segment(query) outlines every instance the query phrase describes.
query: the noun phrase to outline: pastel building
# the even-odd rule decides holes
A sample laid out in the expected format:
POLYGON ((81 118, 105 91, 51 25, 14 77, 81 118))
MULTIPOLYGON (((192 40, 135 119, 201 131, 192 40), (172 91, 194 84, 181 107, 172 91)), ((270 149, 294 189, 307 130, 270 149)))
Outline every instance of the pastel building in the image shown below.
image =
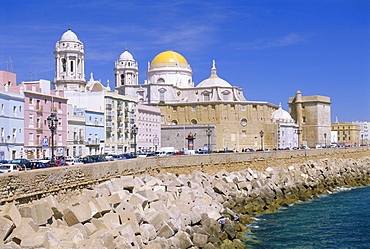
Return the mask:
POLYGON ((54 137, 54 155, 56 156, 65 155, 67 147, 67 100, 62 92, 50 90, 50 81, 44 80, 23 82, 22 83, 24 94, 24 149, 25 157, 30 159, 35 158, 51 157, 52 154, 51 149, 51 132, 48 126, 47 119, 51 113, 54 113, 58 119, 57 126, 54 137), (47 143, 42 141, 46 139, 47 143))
POLYGON ((159 108, 141 104, 138 104, 138 133, 137 142, 138 150, 145 151, 154 151, 158 150, 161 146, 161 113, 159 108))
MULTIPOLYGON (((110 154, 120 154, 134 151, 134 137, 131 129, 135 124, 137 127, 137 98, 125 96, 111 91, 108 81, 105 87, 100 80, 95 80, 91 72, 89 81, 85 80, 84 58, 85 54, 83 44, 74 32, 68 30, 62 35, 60 40, 56 44, 55 54, 56 66, 56 75, 53 83, 56 91, 63 92, 68 100, 68 104, 71 106, 68 123, 71 124, 68 129, 68 154, 82 156, 107 153, 110 154), (83 123, 82 117, 85 117, 85 130, 81 127, 83 123)), ((124 76, 119 75, 122 81, 128 81, 138 76, 128 73, 124 76)), ((127 66, 135 66, 130 64, 128 62, 127 66)))
POLYGON ((85 137, 86 133, 85 124, 85 108, 74 107, 68 103, 68 122, 67 145, 67 156, 79 157, 85 155, 85 137))
POLYGON ((24 99, 23 88, 20 86, 16 86, 16 74, 14 73, 0 70, 0 160, 6 160, 23 157, 24 131, 24 99))

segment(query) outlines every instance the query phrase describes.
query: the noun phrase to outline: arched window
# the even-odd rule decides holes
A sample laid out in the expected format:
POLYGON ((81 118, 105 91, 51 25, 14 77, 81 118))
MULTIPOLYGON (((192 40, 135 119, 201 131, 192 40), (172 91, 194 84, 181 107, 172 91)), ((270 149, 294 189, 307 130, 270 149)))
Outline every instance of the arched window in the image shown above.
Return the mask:
POLYGON ((65 72, 66 72, 66 59, 64 58, 63 57, 61 61, 62 63, 62 71, 65 72))
POLYGON ((178 121, 176 120, 172 120, 171 123, 173 125, 177 125, 178 123, 178 121))
POLYGON ((192 119, 191 122, 193 124, 197 124, 197 120, 196 119, 192 119))
POLYGON ((157 83, 165 83, 165 80, 163 78, 159 78, 157 81, 157 83))
POLYGON ((73 63, 73 61, 70 61, 71 72, 75 71, 74 70, 73 63))
POLYGON ((120 75, 121 81, 121 85, 124 85, 125 75, 123 74, 120 75))

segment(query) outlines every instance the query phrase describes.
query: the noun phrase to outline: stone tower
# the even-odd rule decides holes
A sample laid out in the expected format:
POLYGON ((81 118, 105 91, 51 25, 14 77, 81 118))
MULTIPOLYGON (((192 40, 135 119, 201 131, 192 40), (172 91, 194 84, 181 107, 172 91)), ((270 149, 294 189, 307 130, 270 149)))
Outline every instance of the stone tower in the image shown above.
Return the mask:
POLYGON ((306 96, 302 96, 302 93, 298 90, 295 95, 295 97, 290 97, 288 102, 291 116, 296 122, 299 126, 297 132, 298 136, 300 145, 312 147, 319 146, 325 146, 325 142, 330 141, 331 127, 331 106, 330 97, 320 96, 321 95, 306 96))
POLYGON ((118 89, 122 86, 129 85, 138 85, 138 64, 134 59, 131 53, 130 53, 126 50, 121 54, 119 59, 115 63, 115 88, 118 89))
POLYGON ((56 62, 56 76, 53 83, 56 90, 61 91, 84 91, 86 84, 84 68, 84 47, 82 42, 78 38, 76 34, 69 29, 69 30, 64 33, 61 38, 56 44, 56 49, 54 53, 56 62))

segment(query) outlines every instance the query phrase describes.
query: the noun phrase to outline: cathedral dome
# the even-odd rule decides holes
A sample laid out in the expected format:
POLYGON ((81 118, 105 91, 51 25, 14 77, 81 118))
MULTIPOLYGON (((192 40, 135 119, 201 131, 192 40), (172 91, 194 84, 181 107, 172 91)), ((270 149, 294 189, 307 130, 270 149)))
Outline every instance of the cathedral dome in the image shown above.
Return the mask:
POLYGON ((122 60, 134 60, 132 54, 130 53, 126 50, 121 54, 119 59, 122 60))
POLYGON ((211 70, 211 76, 207 79, 203 80, 202 82, 197 85, 197 87, 232 87, 232 85, 226 81, 217 76, 217 70, 215 66, 215 61, 213 61, 213 66, 211 70))
POLYGON ((62 41, 79 41, 77 35, 69 29, 62 35, 61 40, 62 41))
POLYGON ((157 55, 152 61, 150 66, 151 68, 160 67, 184 67, 188 68, 190 66, 189 65, 186 59, 180 54, 176 52, 169 50, 168 50, 157 55))
POLYGON ((279 105, 279 109, 273 112, 271 117, 273 122, 284 123, 294 123, 294 121, 291 116, 288 112, 282 109, 281 104, 279 105))

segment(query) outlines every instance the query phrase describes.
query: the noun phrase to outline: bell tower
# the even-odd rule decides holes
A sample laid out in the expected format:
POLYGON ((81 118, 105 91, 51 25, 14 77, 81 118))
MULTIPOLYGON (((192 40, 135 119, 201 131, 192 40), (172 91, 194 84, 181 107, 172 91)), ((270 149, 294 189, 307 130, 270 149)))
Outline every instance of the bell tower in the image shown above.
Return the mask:
POLYGON ((69 30, 64 33, 61 38, 56 44, 56 49, 54 53, 56 62, 56 76, 53 83, 56 90, 61 91, 84 91, 86 84, 84 68, 84 47, 82 42, 78 38, 76 34, 69 29, 69 30))
POLYGON ((130 53, 126 50, 121 54, 119 59, 115 63, 115 88, 118 89, 128 85, 138 85, 138 64, 134 59, 131 53, 130 53))

